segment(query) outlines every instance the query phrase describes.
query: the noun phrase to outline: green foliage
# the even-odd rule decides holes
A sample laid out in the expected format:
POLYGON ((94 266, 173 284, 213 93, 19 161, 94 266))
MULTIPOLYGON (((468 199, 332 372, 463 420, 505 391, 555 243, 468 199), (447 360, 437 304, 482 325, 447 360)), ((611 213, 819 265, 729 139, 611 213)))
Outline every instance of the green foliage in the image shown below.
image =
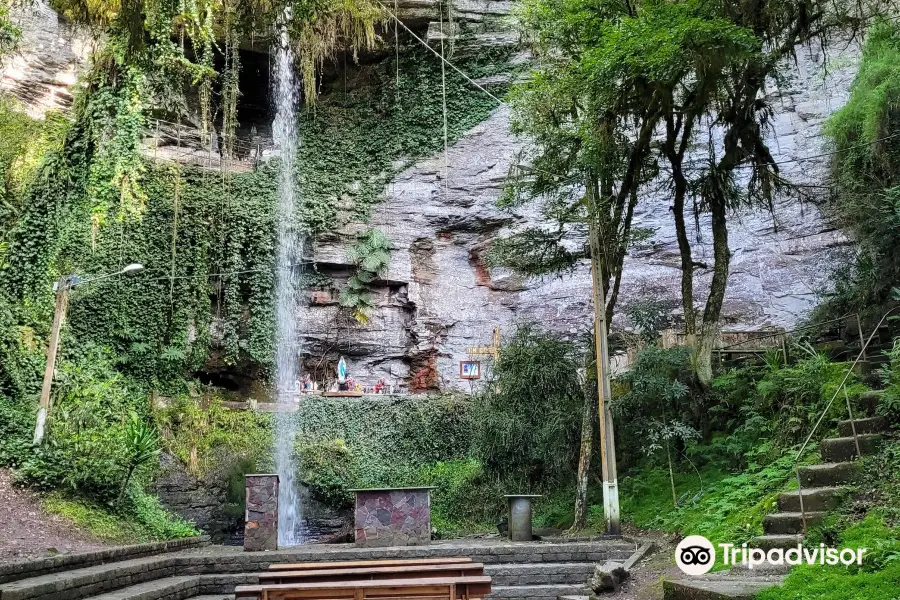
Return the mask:
POLYGON ((219 468, 227 468, 229 463, 255 464, 270 453, 273 433, 271 414, 252 411, 234 411, 223 407, 219 398, 210 398, 205 407, 201 406, 199 400, 184 394, 175 398, 164 408, 155 411, 154 418, 162 434, 164 448, 186 466, 191 473, 201 478, 219 468))
POLYGON ((323 501, 332 506, 349 507, 353 500, 353 494, 347 490, 353 489, 354 475, 351 451, 343 439, 335 439, 315 443, 302 445, 296 452, 300 459, 301 480, 314 489, 317 496, 323 501))
MULTIPOLYGON (((672 504, 668 470, 661 467, 647 467, 630 474, 621 481, 621 507, 623 518, 637 526, 685 535, 703 535, 716 544, 722 542, 739 544, 762 532, 762 518, 775 509, 777 494, 784 491, 793 478, 794 455, 789 453, 762 468, 752 468, 737 474, 728 474, 711 465, 698 471, 679 471, 675 473, 675 484, 679 502, 676 508, 672 504)), ((593 508, 591 522, 602 521, 602 506, 593 508)))
POLYGON ((451 395, 428 397, 411 397, 395 402, 387 402, 379 397, 347 398, 317 398, 306 400, 302 409, 289 417, 296 420, 295 451, 300 465, 305 457, 309 461, 302 465, 300 479, 309 483, 314 494, 320 497, 349 499, 346 490, 352 488, 393 486, 417 483, 417 470, 421 465, 467 458, 472 443, 470 403, 463 397, 451 395))
POLYGON ((192 536, 200 534, 192 525, 162 509, 155 497, 140 491, 132 494, 129 498, 129 511, 120 513, 115 513, 100 505, 81 499, 69 497, 57 492, 48 495, 42 502, 42 506, 48 513, 65 518, 99 539, 124 544, 130 544, 192 536))
POLYGON ((436 487, 432 492, 432 522, 441 537, 454 537, 488 529, 504 511, 503 498, 504 491, 501 485, 486 478, 481 463, 474 459, 473 458, 436 462, 422 465, 416 474, 416 478, 420 485, 428 485, 436 487))
POLYGON ((896 250, 900 236, 900 139, 895 134, 900 123, 900 24, 886 20, 872 26, 867 35, 858 72, 847 104, 833 115, 825 130, 836 150, 831 167, 834 192, 826 205, 837 225, 852 232, 858 247, 856 256, 834 273, 835 292, 817 312, 824 318, 858 311, 871 319, 877 319, 891 300, 891 289, 900 282, 900 262, 896 250))
POLYGON ((493 365, 484 388, 475 398, 474 413, 476 452, 488 475, 527 489, 565 481, 574 471, 578 454, 583 396, 577 373, 581 363, 574 345, 528 325, 521 325, 503 345, 499 358, 493 365))
POLYGON ((21 31, 10 18, 8 4, 0 5, 0 66, 4 57, 15 49, 21 36, 21 31))
POLYGON ((354 318, 361 323, 367 323, 374 306, 371 296, 370 287, 377 278, 382 277, 387 273, 391 248, 391 241, 384 233, 374 228, 358 234, 356 243, 348 247, 348 259, 357 267, 357 272, 349 278, 346 289, 340 293, 340 303, 342 307, 352 310, 354 318))
POLYGON ((792 569, 783 585, 765 590, 757 596, 757 600, 895 600, 900 579, 900 536, 897 529, 886 525, 882 515, 873 512, 862 521, 843 531, 838 541, 841 547, 869 549, 862 566, 838 566, 825 568, 815 565, 801 565, 792 569))
POLYGON ((878 408, 878 413, 888 416, 893 422, 900 422, 900 338, 896 338, 891 349, 884 352, 889 362, 881 367, 880 374, 884 390, 881 397, 878 408))
POLYGON ((695 422, 697 410, 702 410, 702 397, 692 394, 688 386, 691 382, 690 361, 690 350, 685 348, 665 349, 652 345, 639 353, 634 363, 628 371, 615 381, 627 391, 614 398, 611 408, 620 425, 617 433, 625 447, 640 448, 643 453, 651 455, 664 448, 668 449, 671 444, 683 445, 686 441, 697 438, 701 435, 691 424, 695 422))
MULTIPOLYGON (((59 366, 60 376, 55 392, 54 407, 50 415, 45 443, 17 456, 18 468, 15 473, 17 479, 45 490, 62 489, 106 503, 115 500, 130 469, 133 449, 128 446, 129 422, 141 416, 143 399, 129 392, 123 377, 114 371, 107 355, 98 349, 81 362, 64 362, 59 366)), ((146 467, 134 465, 140 482, 147 473, 146 467)), ((31 441, 26 427, 22 433, 31 441)), ((24 408, 20 414, 28 415, 24 408)), ((20 448, 26 440, 20 440, 20 448)))
MULTIPOLYGON (((836 399, 830 408, 828 425, 847 417, 843 391, 839 391, 840 385, 850 367, 850 363, 833 363, 822 353, 812 352, 808 357, 788 367, 771 370, 756 384, 754 409, 777 424, 773 431, 775 441, 787 445, 801 441, 805 438, 832 398, 837 394, 836 399)), ((852 373, 847 380, 845 389, 851 400, 867 389, 852 373)))
POLYGON ((157 460, 160 453, 159 438, 155 427, 133 416, 126 427, 125 436, 127 463, 127 473, 122 485, 119 497, 119 503, 126 492, 132 476, 138 468, 148 466, 157 460))
MULTIPOLYGON (((382 200, 387 183, 418 159, 435 154, 443 148, 443 102, 440 64, 431 53, 401 33, 399 63, 393 54, 388 59, 373 66, 361 67, 359 73, 348 72, 343 85, 337 82, 328 88, 313 111, 304 111, 298 128, 301 138, 296 161, 298 197, 303 199, 299 212, 302 229, 314 233, 337 229, 351 220, 367 220, 372 208, 382 200)), ((475 88, 453 70, 446 71, 447 139, 451 143, 484 119, 497 107, 496 102, 475 88)), ((472 78, 487 77, 510 71, 511 49, 491 48, 473 55, 454 57, 454 64, 472 78)), ((493 93, 503 93, 502 87, 493 93)))

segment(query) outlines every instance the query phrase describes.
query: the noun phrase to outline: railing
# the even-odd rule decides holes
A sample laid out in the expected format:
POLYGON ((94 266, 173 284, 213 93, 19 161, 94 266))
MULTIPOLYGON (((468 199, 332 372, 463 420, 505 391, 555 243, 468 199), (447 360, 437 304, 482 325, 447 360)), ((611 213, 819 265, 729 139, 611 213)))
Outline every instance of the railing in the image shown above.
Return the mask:
MULTIPOLYGON (((861 359, 865 358, 867 349, 875 335, 883 324, 892 313, 898 310, 900 306, 895 306, 884 314, 862 345, 861 350, 846 373, 820 416, 801 447, 798 451, 794 461, 794 466, 798 487, 798 495, 801 515, 803 534, 807 533, 807 522, 803 494, 803 487, 801 479, 799 462, 807 446, 831 408, 839 394, 843 391, 854 441, 858 458, 862 456, 858 436, 856 430, 852 408, 846 388, 847 381, 861 359)), ((860 341, 863 342, 863 333, 860 325, 860 341)), ((857 314, 857 321, 859 324, 859 318, 857 314)))

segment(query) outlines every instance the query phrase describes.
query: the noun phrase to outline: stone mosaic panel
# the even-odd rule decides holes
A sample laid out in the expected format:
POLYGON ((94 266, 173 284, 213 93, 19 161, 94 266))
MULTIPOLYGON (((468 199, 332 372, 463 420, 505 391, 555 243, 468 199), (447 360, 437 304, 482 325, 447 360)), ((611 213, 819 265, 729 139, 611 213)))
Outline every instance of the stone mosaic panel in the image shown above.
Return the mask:
POLYGON ((279 479, 276 474, 266 474, 262 475, 246 475, 246 501, 244 551, 254 551, 277 550, 278 512, 278 491, 279 479))
POLYGON ((402 546, 428 545, 431 537, 430 502, 430 489, 409 489, 361 490, 356 491, 355 524, 355 538, 357 546, 366 547, 402 546))

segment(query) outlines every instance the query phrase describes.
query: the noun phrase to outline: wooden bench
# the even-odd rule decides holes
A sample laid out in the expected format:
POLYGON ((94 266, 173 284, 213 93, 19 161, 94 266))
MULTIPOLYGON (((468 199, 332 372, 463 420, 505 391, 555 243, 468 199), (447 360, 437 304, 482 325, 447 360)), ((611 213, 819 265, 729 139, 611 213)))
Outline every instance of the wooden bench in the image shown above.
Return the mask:
POLYGON ((470 557, 441 557, 439 558, 371 560, 335 562, 316 562, 276 564, 269 565, 269 570, 284 570, 297 571, 315 569, 342 569, 366 567, 393 567, 419 565, 433 565, 456 564, 472 562, 470 557))
POLYGON ((321 582, 357 580, 361 581, 385 579, 432 578, 478 576, 484 575, 483 563, 463 562, 452 564, 410 564, 394 566, 389 565, 339 568, 335 569, 326 563, 320 563, 318 569, 293 570, 276 570, 259 574, 259 584, 282 584, 298 582, 321 582))
POLYGON ((479 600, 491 592, 491 577, 483 576, 427 577, 415 579, 391 579, 368 581, 351 580, 347 581, 315 582, 265 585, 267 584, 236 586, 235 593, 235 600, 437 600, 479 600))

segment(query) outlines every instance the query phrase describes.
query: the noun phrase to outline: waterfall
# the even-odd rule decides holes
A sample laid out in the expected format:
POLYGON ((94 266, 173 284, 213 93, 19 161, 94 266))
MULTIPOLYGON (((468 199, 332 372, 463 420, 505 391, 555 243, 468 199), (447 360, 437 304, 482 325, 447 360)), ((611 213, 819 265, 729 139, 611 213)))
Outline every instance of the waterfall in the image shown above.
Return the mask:
MULTIPOLYGON (((297 297, 296 280, 300 270, 299 260, 303 245, 294 227, 296 195, 293 170, 298 143, 297 126, 297 110, 299 91, 294 72, 294 56, 290 46, 286 24, 292 16, 288 7, 284 16, 273 72, 276 115, 273 125, 273 138, 279 156, 276 294, 277 349, 276 354, 276 386, 277 402, 295 405, 295 383, 299 378, 298 368, 299 350, 296 321, 297 315, 297 297)), ((278 547, 303 544, 302 517, 299 492, 295 479, 296 467, 293 455, 293 444, 296 434, 296 422, 291 412, 277 412, 276 417, 275 464, 280 480, 278 504, 278 547)))

